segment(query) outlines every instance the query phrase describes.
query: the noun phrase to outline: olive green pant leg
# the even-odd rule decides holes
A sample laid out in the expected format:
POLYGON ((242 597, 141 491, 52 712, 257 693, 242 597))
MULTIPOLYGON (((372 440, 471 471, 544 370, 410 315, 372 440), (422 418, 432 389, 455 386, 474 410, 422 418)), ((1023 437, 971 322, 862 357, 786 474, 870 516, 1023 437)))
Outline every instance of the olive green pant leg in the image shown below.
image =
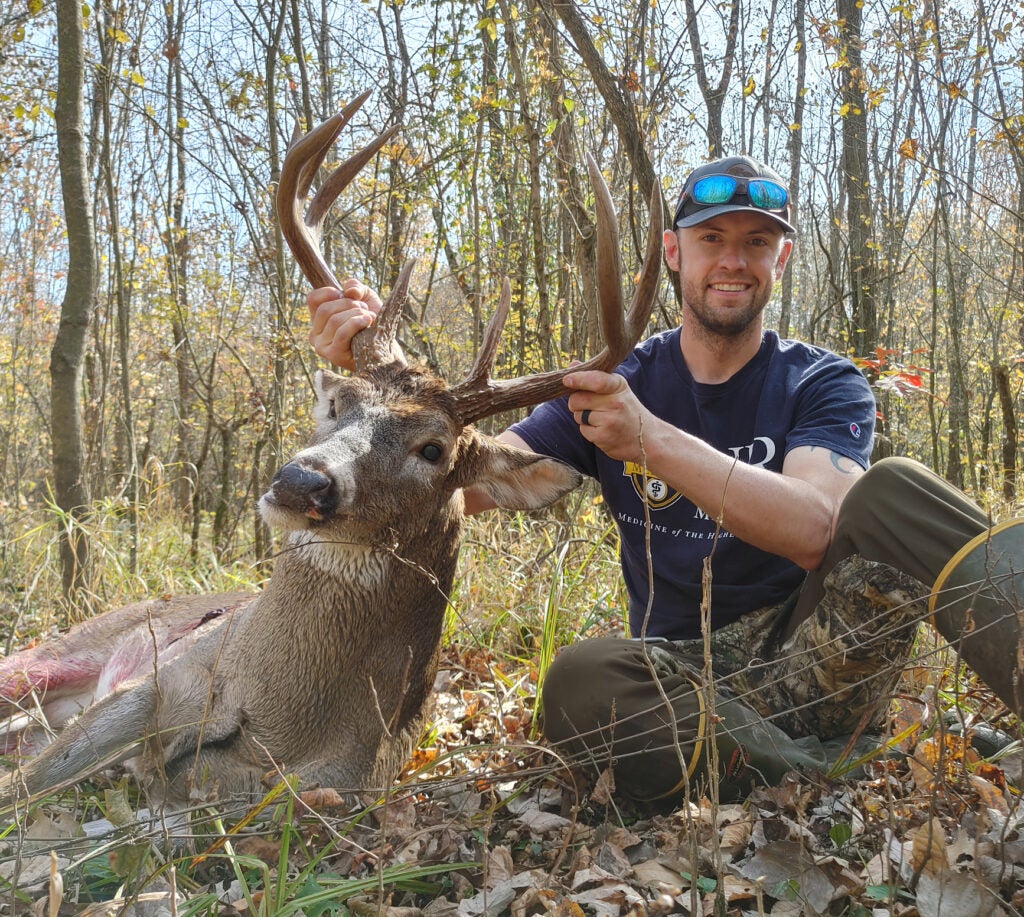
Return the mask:
MULTIPOLYGON (((618 790, 637 800, 681 799, 688 784, 699 793, 708 773, 710 726, 707 694, 700 689, 700 661, 671 643, 656 643, 610 637, 585 640, 564 650, 551 666, 543 687, 543 729, 545 736, 568 762, 599 772, 611 765, 618 790)), ((740 798, 756 783, 776 784, 793 767, 825 768, 825 756, 817 739, 795 740, 724 690, 714 690, 714 738, 719 760, 721 798, 740 798)))

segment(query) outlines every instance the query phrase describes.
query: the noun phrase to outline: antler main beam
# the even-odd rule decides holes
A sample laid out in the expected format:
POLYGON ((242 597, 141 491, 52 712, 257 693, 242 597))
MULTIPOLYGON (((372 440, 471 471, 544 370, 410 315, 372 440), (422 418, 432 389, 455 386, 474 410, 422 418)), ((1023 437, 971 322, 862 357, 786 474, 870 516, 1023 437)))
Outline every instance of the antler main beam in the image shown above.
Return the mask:
MULTIPOLYGON (((451 389, 465 425, 499 412, 540 403, 563 393, 562 379, 570 372, 592 369, 610 371, 627 356, 646 328, 656 296, 659 276, 663 210, 660 185, 655 182, 650 201, 648 240, 640 277, 629 309, 624 314, 617 219, 609 191, 594 158, 587 154, 587 166, 595 198, 597 233, 597 284, 600 325, 606 345, 598 355, 577 366, 508 380, 492 381, 490 375, 511 301, 510 288, 506 280, 494 315, 485 330, 481 349, 467 377, 451 389)), ((395 133, 397 126, 388 129, 341 164, 327 178, 306 207, 304 203, 320 165, 339 134, 369 96, 368 90, 303 138, 297 130, 284 161, 277 197, 282 232, 305 277, 314 287, 331 286, 341 289, 320 249, 323 221, 332 203, 356 175, 395 133)), ((356 371, 362 375, 371 367, 404 359, 394 342, 407 295, 409 279, 414 262, 407 261, 373 325, 355 335, 352 345, 356 371)))
MULTIPOLYGON (((315 177, 328 152, 342 130, 369 97, 370 91, 366 91, 333 116, 303 137, 297 125, 283 164, 277 194, 278 217, 283 235, 305 277, 314 288, 329 286, 341 290, 341 286, 324 258, 320 245, 325 217, 331 205, 357 174, 397 131, 398 125, 389 128, 334 169, 306 207, 305 202, 315 177)), ((407 295, 409 279, 415 262, 409 259, 404 266, 374 325, 356 335, 351 346, 357 371, 362 373, 371 367, 402 359, 400 350, 393 345, 407 295)))
POLYGON ((511 380, 491 381, 490 375, 498 343, 508 312, 511 295, 506 281, 496 312, 485 330, 483 346, 467 378, 452 389, 459 403, 460 416, 466 424, 499 412, 540 403, 563 393, 562 379, 571 372, 594 369, 609 371, 623 361, 638 341, 649 320, 656 296, 660 271, 663 208, 660 185, 655 181, 650 201, 648 238, 642 270, 628 312, 623 312, 619 243, 616 214, 609 190, 593 157, 588 152, 587 163, 591 184, 594 192, 597 229, 597 285, 600 327, 606 346, 599 354, 579 365, 511 380))

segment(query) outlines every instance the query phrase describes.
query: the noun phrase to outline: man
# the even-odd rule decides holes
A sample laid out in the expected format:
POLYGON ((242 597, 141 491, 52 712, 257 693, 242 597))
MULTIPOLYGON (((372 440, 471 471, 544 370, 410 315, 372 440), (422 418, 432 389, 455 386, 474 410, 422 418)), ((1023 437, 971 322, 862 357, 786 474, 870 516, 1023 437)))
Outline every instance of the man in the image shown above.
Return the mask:
MULTIPOLYGON (((567 752, 599 769, 613 762, 618 788, 634 798, 674 800, 707 767, 708 737, 713 734, 725 795, 744 793, 755 778, 773 782, 792 766, 824 766, 821 742, 880 725, 933 588, 933 622, 1016 714, 1024 710, 1015 591, 1024 585, 1024 519, 991 530, 985 512, 921 465, 904 459, 885 460, 868 470, 876 407, 868 384, 852 363, 824 349, 781 339, 763 327, 763 312, 793 250, 788 193, 778 174, 748 157, 731 157, 699 167, 686 179, 664 246, 668 266, 679 273, 683 302, 680 326, 646 340, 614 373, 580 372, 566 376, 567 398, 547 403, 500 436, 504 442, 554 456, 596 478, 619 527, 632 637, 580 641, 557 657, 544 686, 544 734, 567 752), (707 717, 708 692, 700 690, 702 614, 711 628, 715 718, 707 717)), ((351 369, 350 338, 372 321, 380 300, 356 281, 346 281, 343 291, 319 290, 310 294, 311 342, 321 356, 351 369)), ((468 512, 491 508, 482 494, 467 493, 468 512)))

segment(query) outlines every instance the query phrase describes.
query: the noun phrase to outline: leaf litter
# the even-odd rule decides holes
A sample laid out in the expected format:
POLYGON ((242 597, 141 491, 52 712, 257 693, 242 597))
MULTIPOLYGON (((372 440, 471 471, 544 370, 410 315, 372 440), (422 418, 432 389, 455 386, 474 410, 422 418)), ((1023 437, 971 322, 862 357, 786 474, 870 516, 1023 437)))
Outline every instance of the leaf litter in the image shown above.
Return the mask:
MULTIPOLYGON (((194 837, 187 849, 150 837, 150 856, 138 856, 139 831, 102 854, 112 869, 122 869, 103 901, 82 849, 81 824, 66 805, 39 807, 17 837, 10 832, 0 877, 21 887, 0 905, 0 914, 304 914, 382 914, 391 917, 461 917, 553 915, 608 917, 679 914, 776 915, 858 914, 932 917, 1018 914, 1024 907, 1024 812, 1017 789, 1024 768, 1018 742, 1000 762, 980 759, 967 739, 936 728, 907 729, 920 710, 911 702, 893 720, 900 753, 867 763, 859 776, 833 780, 821 774, 791 773, 776 787, 757 787, 742 803, 714 805, 697 794, 666 811, 632 808, 615 796, 611 770, 592 778, 567 767, 530 735, 533 699, 513 684, 515 666, 496 661, 486 649, 448 653, 438 687, 435 727, 387 798, 357 800, 330 790, 306 790, 237 833, 227 855, 194 856, 214 835, 194 837)), ((110 840, 90 838, 94 848, 110 840)))

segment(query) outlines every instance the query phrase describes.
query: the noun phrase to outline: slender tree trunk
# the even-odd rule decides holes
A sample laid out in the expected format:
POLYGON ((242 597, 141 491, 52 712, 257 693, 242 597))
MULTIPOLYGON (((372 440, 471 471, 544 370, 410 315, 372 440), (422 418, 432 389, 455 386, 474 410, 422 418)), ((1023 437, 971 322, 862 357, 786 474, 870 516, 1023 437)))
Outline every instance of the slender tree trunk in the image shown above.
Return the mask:
MULTIPOLYGON (((515 28, 516 23, 509 10, 507 0, 499 0, 505 25, 505 33, 509 61, 518 98, 520 121, 527 140, 529 188, 528 193, 528 220, 523 236, 532 258, 534 279, 537 293, 537 311, 534 338, 542 356, 542 369, 555 368, 553 325, 548 278, 541 172, 542 156, 539 120, 531 114, 531 98, 515 28)), ((522 260, 524 271, 528 262, 524 252, 522 260)), ((526 367, 527 371, 535 371, 536 367, 526 367)), ((531 18, 541 18, 534 11, 531 18)))
POLYGON ((862 58, 862 0, 837 0, 836 8, 841 27, 841 36, 842 160, 847 202, 848 254, 850 276, 851 344, 856 353, 865 354, 874 350, 878 343, 876 292, 876 247, 872 224, 871 187, 869 168, 866 87, 862 58))
POLYGON ((580 55, 606 106, 608 114, 615 126, 644 200, 649 200, 655 177, 654 169, 634 110, 627 95, 622 91, 619 81, 611 71, 591 38, 583 17, 572 0, 539 0, 540 7, 548 13, 557 15, 572 38, 580 55))
MULTIPOLYGON (((124 444, 123 467, 123 491, 126 497, 129 532, 129 570, 134 573, 137 567, 139 539, 139 481, 136 440, 134 432, 134 407, 131 388, 133 376, 130 370, 130 288, 126 281, 120 229, 119 206, 114 174, 110 88, 114 67, 113 40, 109 37, 113 30, 104 28, 98 40, 103 68, 102 80, 96 82, 102 99, 99 108, 102 130, 102 144, 101 166, 108 213, 113 279, 113 294, 116 302, 118 359, 120 364, 119 378, 122 405, 118 420, 121 426, 121 438, 124 444)), ((104 20, 110 22, 110 9, 103 9, 104 20)))
MULTIPOLYGON (((256 480, 267 477, 267 469, 277 468, 281 463, 283 443, 283 420, 287 379, 287 351, 291 348, 288 321, 288 304, 291 293, 288 271, 285 264, 284 241, 275 215, 272 229, 273 235, 274 265, 270 295, 272 310, 269 324, 271 329, 272 382, 268 400, 268 419, 257 453, 262 462, 255 470, 256 480)), ((277 102, 278 68, 283 32, 289 13, 287 0, 268 4, 261 11, 266 31, 263 65, 264 69, 269 179, 274 186, 280 180, 282 139, 279 135, 277 102)), ((258 557, 264 558, 269 555, 271 543, 268 530, 259 513, 254 507, 254 549, 258 557)))
MULTIPOLYGON (((793 120, 790 126, 788 141, 790 164, 789 187, 791 206, 791 222, 800 229, 801 170, 803 151, 803 121, 805 108, 807 56, 806 43, 806 0, 794 0, 794 20, 796 32, 797 80, 793 89, 794 97, 793 120)), ((780 314, 778 330, 783 337, 789 337, 793 311, 795 265, 791 265, 782 278, 780 301, 780 314)), ((806 237, 810 243, 810 227, 806 227, 806 237)))
POLYGON ((90 497, 85 470, 82 381, 87 331, 96 307, 97 276, 96 245, 83 120, 83 95, 85 56, 81 4, 76 0, 57 0, 58 79, 55 115, 62 194, 69 251, 67 283, 57 335, 51 351, 51 428, 56 502, 67 518, 61 534, 62 581, 65 595, 75 603, 83 600, 89 572, 89 544, 77 523, 87 513, 90 497))
POLYGON ((559 305, 559 320, 561 325, 560 350, 582 358, 586 353, 588 303, 596 302, 596 267, 595 263, 596 231, 593 214, 585 208, 585 195, 576 163, 577 149, 573 120, 566 108, 566 83, 563 75, 562 40, 552 16, 545 14, 539 2, 534 5, 543 35, 548 67, 552 77, 544 82, 551 118, 555 126, 551 136, 552 151, 559 209, 559 248, 556 299, 559 305))
POLYGON ((1017 493, 1017 459, 1018 437, 1013 395, 1011 391, 1009 370, 1006 364, 993 365, 993 373, 1003 424, 1003 435, 1001 444, 1002 490, 1004 498, 1010 502, 1015 501, 1017 493))
POLYGON ((732 76, 739 25, 740 0, 731 0, 728 7, 729 11, 725 47, 721 51, 722 67, 718 82, 713 85, 708 73, 699 26, 699 13, 707 8, 702 5, 698 11, 693 0, 685 0, 686 26, 694 61, 696 78, 707 110, 708 157, 715 158, 726 154, 723 127, 723 110, 732 76))

